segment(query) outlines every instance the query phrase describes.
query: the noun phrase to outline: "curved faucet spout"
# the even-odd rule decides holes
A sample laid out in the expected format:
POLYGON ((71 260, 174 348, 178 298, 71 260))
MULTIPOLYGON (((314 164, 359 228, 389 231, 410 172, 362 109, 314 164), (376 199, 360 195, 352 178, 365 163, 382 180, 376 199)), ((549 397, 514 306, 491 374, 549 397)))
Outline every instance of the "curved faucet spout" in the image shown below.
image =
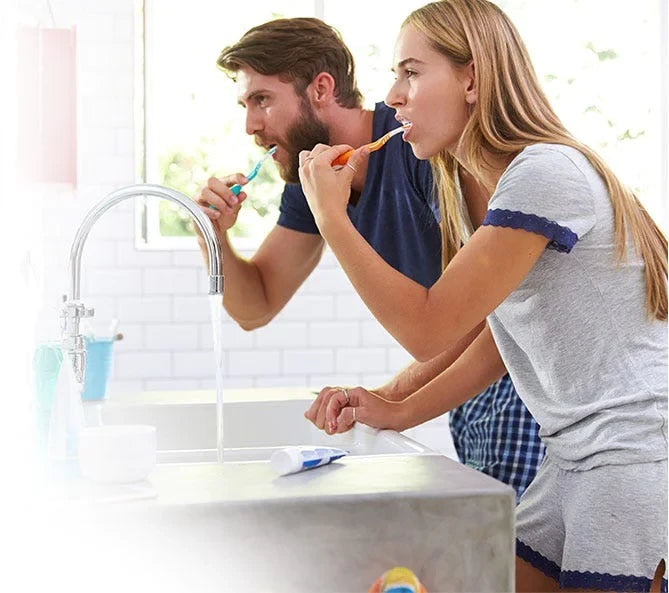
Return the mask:
POLYGON ((73 241, 70 253, 70 270, 71 278, 70 295, 64 296, 61 311, 62 346, 71 361, 75 379, 79 384, 83 384, 86 360, 85 342, 80 329, 80 318, 93 316, 93 309, 87 309, 80 301, 81 256, 84 244, 91 229, 97 220, 109 209, 125 199, 148 195, 166 199, 181 205, 190 213, 204 238, 209 258, 209 295, 223 294, 223 280, 220 242, 209 219, 192 200, 179 192, 159 185, 137 184, 117 190, 108 195, 89 211, 79 227, 73 241))
POLYGON ((158 185, 150 184, 135 184, 115 191, 108 195, 89 211, 80 226, 73 241, 70 253, 70 261, 71 283, 69 300, 78 301, 80 296, 81 256, 84 244, 91 229, 97 220, 109 209, 120 202, 130 198, 148 195, 166 199, 176 203, 185 208, 189 213, 198 227, 204 238, 209 258, 209 273, 210 279, 209 294, 223 294, 223 278, 220 243, 211 222, 194 201, 178 191, 158 185))

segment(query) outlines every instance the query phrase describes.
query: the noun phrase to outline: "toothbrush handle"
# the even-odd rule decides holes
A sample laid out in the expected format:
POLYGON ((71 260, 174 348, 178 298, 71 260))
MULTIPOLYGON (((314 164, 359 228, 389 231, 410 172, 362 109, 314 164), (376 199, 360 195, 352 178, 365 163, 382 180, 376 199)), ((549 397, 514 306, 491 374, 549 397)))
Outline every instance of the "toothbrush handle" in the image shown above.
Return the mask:
POLYGON ((349 150, 342 154, 332 161, 331 166, 345 166, 351 156, 354 152, 354 150, 349 150))
MULTIPOLYGON (((237 196, 238 196, 241 191, 243 186, 239 184, 236 184, 232 186, 231 185, 230 189, 233 194, 237 196)), ((209 208, 213 210, 217 210, 216 206, 210 205, 209 204, 209 208)))
MULTIPOLYGON (((267 157, 273 155, 276 151, 276 147, 274 147, 258 162, 250 173, 246 175, 247 183, 253 180, 257 175, 259 171, 262 164, 267 157)), ((243 186, 240 184, 236 184, 230 187, 230 191, 237 196, 241 193, 243 186)), ((212 206, 211 205, 210 208, 217 209, 212 206)))
MULTIPOLYGON (((388 140, 391 136, 391 134, 387 134, 371 143, 365 145, 370 152, 375 151, 383 147, 388 140)), ((354 152, 352 148, 351 150, 347 151, 332 161, 331 166, 338 166, 336 165, 344 166, 348 161, 354 152)))

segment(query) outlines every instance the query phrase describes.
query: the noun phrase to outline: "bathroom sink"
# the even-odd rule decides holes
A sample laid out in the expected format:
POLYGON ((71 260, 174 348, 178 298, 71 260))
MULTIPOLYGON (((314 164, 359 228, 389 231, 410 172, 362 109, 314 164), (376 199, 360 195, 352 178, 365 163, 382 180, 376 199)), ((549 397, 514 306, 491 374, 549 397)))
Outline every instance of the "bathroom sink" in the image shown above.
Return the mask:
MULTIPOLYGON (((290 445, 323 445, 345 448, 353 455, 400 454, 434 453, 431 449, 406 436, 390 430, 376 430, 358 423, 350 432, 329 436, 302 416, 315 396, 309 389, 278 389, 246 389, 226 391, 223 416, 225 455, 225 461, 267 460, 275 448, 290 445)), ((105 424, 149 424, 157 427, 158 462, 199 462, 216 460, 216 405, 214 391, 195 391, 191 392, 147 392, 120 401, 110 400, 98 405, 98 413, 105 424)), ((88 417, 92 408, 88 405, 88 417)))
POLYGON ((514 492, 510 487, 439 454, 394 431, 378 431, 360 424, 344 435, 328 436, 302 417, 314 394, 292 390, 255 390, 251 399, 246 389, 237 395, 227 392, 224 416, 225 463, 215 462, 215 406, 210 393, 144 394, 130 401, 106 401, 99 412, 105 423, 146 423, 156 425, 160 461, 146 483, 136 485, 136 500, 109 504, 73 504, 59 503, 49 512, 57 523, 53 533, 69 533, 71 543, 64 547, 55 541, 53 546, 77 561, 77 569, 67 574, 69 591, 84 591, 91 580, 103 574, 106 590, 283 593, 365 592, 383 572, 397 565, 407 566, 419 575, 429 591, 508 591, 514 589, 514 492), (323 444, 348 448, 351 454, 329 465, 306 472, 280 477, 273 473, 267 460, 275 448, 291 444, 323 444))
MULTIPOLYGON (((22 527, 20 538, 10 538, 9 570, 17 564, 11 553, 18 548, 28 549, 29 562, 20 573, 21 590, 66 590, 73 593, 119 591, 279 593, 319 593, 364 592, 387 569, 402 564, 414 570, 430 591, 508 591, 514 588, 514 524, 515 496, 511 488, 443 456, 434 454, 403 435, 359 427, 331 440, 302 417, 314 393, 266 389, 263 398, 236 398, 230 389, 224 393, 223 438, 230 463, 206 461, 217 446, 215 398, 198 393, 150 394, 84 405, 88 424, 149 424, 155 426, 160 461, 144 483, 100 485, 77 476, 75 458, 50 459, 45 478, 28 484, 25 515, 19 506, 6 505, 22 527), (320 442, 324 440, 351 448, 351 455, 311 471, 280 477, 273 474, 267 459, 273 447, 320 442)), ((112 206, 127 199, 148 195, 167 199, 184 207, 192 215, 206 243, 214 327, 220 319, 223 282, 220 244, 211 222, 189 198, 169 188, 145 184, 116 189, 91 209, 77 230, 70 253, 71 286, 61 309, 63 344, 75 378, 82 383, 85 360, 80 320, 93 314, 80 299, 80 266, 83 247, 93 224, 112 206)), ((72 429, 80 420, 68 404, 64 427, 72 429)), ((63 453, 77 448, 73 429, 66 444, 63 453)), ((6 489, 11 494, 22 480, 16 475, 6 489)))

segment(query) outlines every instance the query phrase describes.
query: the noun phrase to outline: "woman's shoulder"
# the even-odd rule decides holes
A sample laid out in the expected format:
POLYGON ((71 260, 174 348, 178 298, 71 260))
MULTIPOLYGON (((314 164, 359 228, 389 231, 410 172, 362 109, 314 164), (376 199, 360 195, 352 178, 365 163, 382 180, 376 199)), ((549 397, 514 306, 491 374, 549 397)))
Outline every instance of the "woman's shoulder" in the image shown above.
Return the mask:
POLYGON ((531 196, 532 201, 564 204, 572 201, 578 202, 582 208, 587 204, 589 209, 594 205, 595 195, 600 193, 596 171, 584 153, 570 146, 555 144, 541 143, 525 147, 512 161, 502 175, 490 203, 500 201, 504 198, 518 200, 522 195, 531 196))
POLYGON ((505 172, 507 174, 530 173, 536 180, 536 175, 546 174, 554 178, 561 175, 587 177, 594 169, 586 155, 576 148, 562 144, 538 143, 526 147, 514 158, 505 172))
POLYGON ((499 222, 498 227, 507 225, 543 234, 552 240, 548 247, 567 252, 592 228, 596 220, 596 198, 590 183, 586 167, 588 162, 586 156, 575 148, 556 144, 535 144, 525 148, 514 159, 500 179, 496 189, 488 202, 490 220, 511 220, 512 224, 499 222))

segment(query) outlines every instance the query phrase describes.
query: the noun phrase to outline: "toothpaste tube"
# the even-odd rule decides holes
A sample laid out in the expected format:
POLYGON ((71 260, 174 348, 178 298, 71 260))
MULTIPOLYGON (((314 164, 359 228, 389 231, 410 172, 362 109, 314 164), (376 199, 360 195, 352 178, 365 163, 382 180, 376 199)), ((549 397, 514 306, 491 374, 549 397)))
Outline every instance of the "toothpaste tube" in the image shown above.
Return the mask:
POLYGON ((270 460, 270 464, 273 470, 280 475, 285 475, 299 472, 325 465, 348 454, 348 451, 336 448, 305 446, 291 446, 275 451, 270 460))

